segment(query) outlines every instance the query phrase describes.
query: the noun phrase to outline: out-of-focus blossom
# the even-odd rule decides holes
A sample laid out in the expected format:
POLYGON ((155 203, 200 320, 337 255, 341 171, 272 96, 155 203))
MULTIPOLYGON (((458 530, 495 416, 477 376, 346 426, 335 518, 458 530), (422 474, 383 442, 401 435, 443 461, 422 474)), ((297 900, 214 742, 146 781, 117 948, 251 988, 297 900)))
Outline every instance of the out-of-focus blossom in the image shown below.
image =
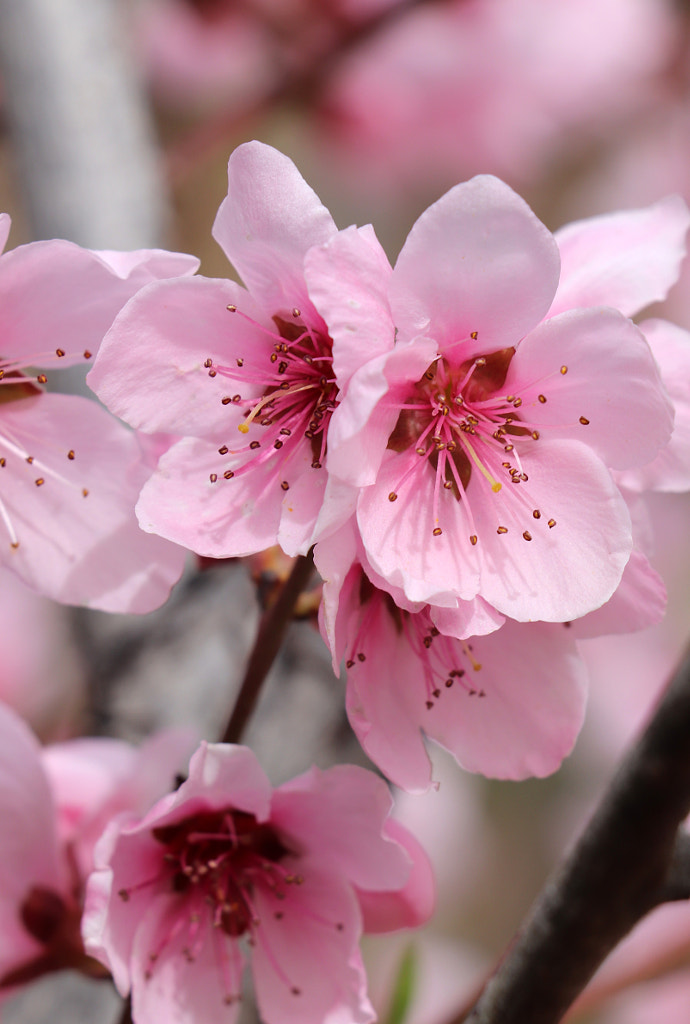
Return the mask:
MULTIPOLYGON (((370 339, 364 351, 353 338, 342 356, 334 348, 325 322, 311 300, 304 276, 307 252, 338 232, 330 215, 287 157, 273 149, 255 142, 240 146, 230 158, 228 195, 215 218, 214 235, 247 285, 198 277, 152 284, 127 305, 110 330, 87 381, 111 410, 141 431, 186 435, 160 458, 158 469, 143 489, 138 508, 140 525, 209 557, 249 555, 278 542, 287 554, 305 553, 317 536, 322 518, 348 505, 337 486, 329 492, 324 465, 327 439, 339 392, 360 361, 392 343, 392 334, 370 339)), ((372 249, 372 261, 382 260, 372 249)))
POLYGON ((79 930, 86 877, 93 866, 91 851, 96 836, 113 815, 125 811, 143 813, 169 786, 190 748, 190 737, 181 733, 158 736, 139 752, 115 740, 76 741, 42 749, 24 722, 7 707, 0 704, 0 819, 3 823, 0 850, 0 990, 13 988, 50 971, 72 967, 94 976, 102 975, 102 967, 85 954, 79 930))
POLYGON ((547 0, 456 0, 450 3, 424 4, 391 24, 341 61, 327 90, 320 118, 315 119, 314 144, 350 187, 379 188, 384 201, 397 192, 415 187, 437 188, 480 171, 489 171, 518 184, 542 175, 550 160, 609 130, 615 119, 648 109, 656 90, 655 77, 669 59, 676 23, 671 4, 654 0, 565 0, 555 5, 547 0))
MULTIPOLYGON (((62 239, 28 244, 0 256, 0 306, 2 310, 2 339, 0 351, 0 561, 36 590, 62 602, 89 605, 111 611, 147 611, 163 602, 182 571, 184 552, 139 531, 133 511, 136 496, 148 472, 135 437, 89 399, 44 392, 43 388, 53 367, 91 359, 108 327, 124 302, 150 280, 192 273, 198 264, 192 257, 154 250, 128 253, 90 252, 62 239)), ((0 241, 6 241, 10 225, 9 216, 0 215, 0 241)))
POLYGON ((84 925, 86 948, 108 966, 121 993, 132 992, 134 1020, 142 1024, 173 1015, 178 1022, 214 1022, 223 1008, 233 1020, 240 997, 243 956, 238 939, 248 938, 257 1000, 263 1021, 314 1024, 330 1017, 365 1022, 372 1019, 358 946, 362 928, 378 931, 422 923, 431 911, 433 888, 427 859, 411 836, 389 817, 391 801, 383 781, 359 768, 341 766, 322 772, 314 769, 273 791, 252 752, 243 747, 202 744, 190 763, 189 779, 176 792, 160 801, 142 820, 110 826, 96 852, 98 869, 90 881, 84 925))

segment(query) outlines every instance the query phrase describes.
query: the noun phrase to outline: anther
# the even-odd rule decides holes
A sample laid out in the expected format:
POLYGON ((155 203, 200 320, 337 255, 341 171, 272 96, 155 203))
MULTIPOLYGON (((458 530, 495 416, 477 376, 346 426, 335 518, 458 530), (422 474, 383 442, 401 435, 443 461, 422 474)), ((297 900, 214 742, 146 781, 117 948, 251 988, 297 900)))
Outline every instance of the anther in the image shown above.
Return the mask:
POLYGON ((283 491, 287 491, 289 488, 289 484, 286 480, 281 482, 281 487, 283 491))
POLYGON ((507 534, 508 530, 507 528, 503 526, 499 526, 497 529, 497 533, 500 534, 507 534))
POLYGON ((396 492, 390 492, 388 496, 388 501, 392 502, 396 501, 398 496, 396 492))
POLYGON ((60 358, 64 357, 65 356, 65 352, 62 348, 57 348, 56 351, 56 355, 60 358))
POLYGON ((536 430, 532 431, 531 436, 535 441, 539 439, 540 435, 539 431, 536 430))
POLYGON ((425 455, 426 451, 426 449, 422 447, 417 447, 415 450, 417 454, 421 456, 425 455))
POLYGON ((292 314, 294 318, 298 318, 301 316, 301 312, 299 308, 295 307, 294 307, 292 311, 292 314))
POLYGON ((357 659, 362 663, 366 661, 366 656, 364 653, 360 652, 357 655, 357 659))
POLYGON ((209 377, 214 378, 217 374, 218 373, 214 370, 212 369, 208 371, 208 375, 209 377))
POLYGON ((233 313, 237 312, 237 308, 236 305, 230 304, 229 303, 226 307, 227 311, 233 313))
POLYGON ((226 396, 221 399, 221 404, 226 405, 230 404, 232 400, 229 396, 226 396))
POLYGON ((529 531, 524 531, 522 535, 525 540, 527 541, 531 541, 532 537, 529 531))
POLYGON ((548 522, 549 529, 555 527, 556 523, 557 522, 553 519, 549 519, 548 522))
POLYGON ((477 340, 478 336, 478 332, 476 331, 472 331, 474 332, 471 332, 470 336, 472 340, 477 340))
POLYGON ((251 442, 250 443, 249 448, 253 450, 257 450, 260 446, 260 442, 256 440, 255 440, 251 442))
POLYGON ((228 453, 229 449, 227 445, 223 445, 222 447, 218 449, 218 451, 220 455, 224 455, 228 453))
POLYGON ((44 374, 39 374, 37 377, 37 382, 43 384, 47 383, 47 376, 44 374))
POLYGON ((435 527, 432 532, 433 536, 439 536, 441 535, 443 531, 440 527, 435 527))
POLYGON ((355 663, 353 659, 348 659, 346 662, 346 668, 350 669, 350 668, 354 666, 355 663))
POLYGON ((6 464, 6 460, 5 457, 0 457, 0 468, 4 468, 6 464))
POLYGON ((92 354, 90 350, 86 349, 83 353, 83 358, 87 360, 91 358, 92 354))
POLYGON ((33 464, 34 461, 34 457, 32 456, 27 456, 25 461, 29 464, 33 464))
POLYGON ((211 473, 209 477, 211 483, 215 483, 217 481, 218 477, 216 473, 211 473))
POLYGON ((522 399, 518 397, 514 399, 513 405, 515 408, 519 408, 522 404, 522 399))
POLYGON ((532 514, 534 519, 538 519, 537 520, 541 518, 541 514, 539 510, 535 509, 532 514))
POLYGON ((565 364, 560 367, 560 372, 563 376, 564 375, 568 372, 568 368, 565 364))
POLYGON ((475 366, 480 367, 486 365, 486 358, 484 357, 480 357, 475 360, 475 366))
POLYGON ((223 475, 226 480, 232 479, 235 473, 231 470, 226 470, 223 475))
POLYGON ((478 543, 478 539, 477 535, 471 535, 469 539, 470 539, 470 543, 474 546, 478 543))
POLYGON ((45 478, 40 477, 35 480, 35 485, 38 487, 42 486, 45 482, 45 478))
POLYGON ((242 357, 238 357, 237 359, 236 357, 236 364, 238 368, 242 368, 244 364, 244 360, 242 357))
POLYGON ((539 394, 538 397, 538 401, 543 404, 547 402, 546 396, 542 395, 544 394, 539 394))
POLYGON ((589 425, 590 422, 586 417, 582 416, 579 418, 579 422, 583 425, 589 425))
POLYGON ((69 450, 67 454, 67 458, 70 460, 74 460, 75 458, 75 454, 74 450, 69 450))
POLYGON ((452 481, 445 480, 443 485, 444 489, 448 490, 452 489, 453 485, 452 481))
POLYGON ((82 495, 84 498, 88 497, 89 493, 89 491, 87 488, 83 488, 82 491, 82 495))
POLYGON ((211 358, 209 356, 204 362, 204 367, 208 369, 212 367, 213 363, 211 358))
POLYGON ((273 444, 274 449, 279 450, 283 447, 283 442, 278 439, 277 438, 274 442, 274 446, 273 444))

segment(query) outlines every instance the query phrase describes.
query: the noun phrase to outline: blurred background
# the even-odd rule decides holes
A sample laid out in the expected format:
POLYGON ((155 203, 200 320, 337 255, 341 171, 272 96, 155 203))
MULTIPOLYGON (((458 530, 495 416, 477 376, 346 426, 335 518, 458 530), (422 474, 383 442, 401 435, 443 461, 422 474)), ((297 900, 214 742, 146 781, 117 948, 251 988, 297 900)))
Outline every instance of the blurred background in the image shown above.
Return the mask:
MULTIPOLYGON (((673 192, 690 199, 690 10, 678 0, 148 0, 0 0, 0 208, 13 216, 10 245, 59 236, 96 248, 168 247, 196 254, 207 277, 234 273, 209 232, 225 191, 227 155, 241 142, 255 137, 286 151, 341 225, 373 223, 392 261, 416 217, 447 188, 477 173, 494 172, 520 192, 551 231, 574 219, 647 204, 673 192)), ((690 632, 690 506, 686 495, 659 494, 650 502, 656 545, 652 560, 669 587, 669 607, 665 622, 638 635, 581 642, 592 675, 588 721, 574 753, 554 778, 517 784, 491 782, 463 772, 442 751, 434 750, 439 789, 421 797, 398 795, 398 811, 430 853, 438 874, 439 912, 425 932, 367 941, 366 954, 375 1006, 388 1024, 449 1024, 458 1018, 517 927, 551 867, 577 833, 676 662, 690 632)), ((83 734, 114 735, 136 742, 161 726, 190 723, 207 739, 217 736, 243 671, 262 604, 285 568, 271 555, 244 564, 192 565, 164 609, 141 618, 65 609, 27 591, 5 571, 0 572, 0 698, 20 711, 45 743, 83 734)), ((307 605, 271 675, 247 738, 276 782, 316 764, 364 760, 343 714, 344 681, 336 680, 307 605)), ((569 1018, 584 1024, 686 1024, 690 1017, 690 911, 679 906, 661 909, 614 955, 569 1018)), ((109 985, 58 974, 35 983, 0 1007, 3 1024, 115 1021, 120 1010, 109 985)), ((658 313, 690 329, 688 271, 658 313)), ((66 390, 85 388, 74 371, 63 371, 66 390)))

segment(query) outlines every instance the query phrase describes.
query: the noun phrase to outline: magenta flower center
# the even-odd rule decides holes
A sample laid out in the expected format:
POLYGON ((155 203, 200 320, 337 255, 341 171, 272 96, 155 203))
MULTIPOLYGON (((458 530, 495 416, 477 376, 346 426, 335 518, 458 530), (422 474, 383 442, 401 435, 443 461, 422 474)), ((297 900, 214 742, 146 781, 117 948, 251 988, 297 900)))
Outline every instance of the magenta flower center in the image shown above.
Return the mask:
MULTIPOLYGON (((433 517, 436 524, 432 533, 438 537, 443 531, 439 524, 442 495, 446 493, 464 502, 471 529, 470 540, 473 545, 479 541, 468 499, 468 488, 472 477, 496 494, 507 484, 518 485, 529 480, 519 457, 525 445, 539 441, 540 431, 526 418, 521 395, 507 393, 504 384, 515 349, 507 348, 454 367, 442 356, 432 364, 401 405, 399 418, 388 443, 389 448, 401 453, 414 451, 419 458, 409 465, 398 487, 412 475, 432 470, 434 474, 433 517)), ((396 489, 388 494, 391 502, 397 500, 398 495, 396 489)), ((536 509, 531 512, 535 519, 541 518, 541 511, 536 509)), ((540 393, 538 400, 544 404, 548 398, 540 393)), ((531 540, 531 534, 525 529, 524 540, 531 540)), ((556 526, 555 520, 548 519, 549 527, 556 526)), ((499 525, 498 533, 507 532, 506 528, 499 525)))
MULTIPOLYGON (((219 455, 248 456, 241 467, 223 472, 224 479, 230 479, 249 469, 273 460, 277 471, 305 440, 310 448, 312 469, 321 469, 326 453, 328 425, 337 403, 338 389, 332 367, 332 341, 326 332, 308 326, 295 308, 291 322, 275 315, 276 330, 272 331, 255 324, 273 343, 265 348, 265 359, 246 361, 241 356, 237 358, 235 367, 216 364, 209 358, 205 364, 211 376, 221 375, 249 388, 259 397, 246 398, 241 392, 222 397, 223 404, 241 405, 247 413, 238 429, 243 435, 254 434, 248 445, 238 448, 232 443, 219 448, 219 455)), ((229 311, 244 316, 235 306, 228 306, 229 311)), ((289 489, 289 479, 281 482, 283 490, 289 489)), ((219 474, 213 474, 210 481, 215 482, 219 474)))

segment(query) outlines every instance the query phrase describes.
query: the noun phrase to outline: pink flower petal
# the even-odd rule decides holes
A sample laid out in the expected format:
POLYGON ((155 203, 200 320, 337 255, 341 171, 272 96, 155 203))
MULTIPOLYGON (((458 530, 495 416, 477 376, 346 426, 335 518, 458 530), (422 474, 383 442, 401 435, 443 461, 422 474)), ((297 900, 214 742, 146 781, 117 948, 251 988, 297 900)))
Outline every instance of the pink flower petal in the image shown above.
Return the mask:
POLYGON ((640 330, 627 319, 612 310, 598 308, 589 310, 574 310, 546 321, 524 339, 509 367, 504 389, 521 396, 520 419, 530 429, 535 425, 544 438, 564 437, 582 441, 595 450, 609 467, 620 469, 643 465, 651 460, 670 437, 673 424, 673 410, 661 382, 651 350, 640 330))
POLYGON ((337 230, 330 214, 301 176, 290 159, 272 147, 253 141, 240 146, 231 155, 228 166, 228 195, 221 205, 213 227, 213 235, 225 252, 254 298, 267 310, 277 313, 298 308, 308 317, 314 312, 304 279, 304 258, 310 247, 325 243, 337 230))
POLYGON ((621 582, 611 598, 601 607, 575 620, 570 624, 572 635, 579 640, 599 636, 632 633, 660 622, 666 610, 667 596, 666 588, 662 579, 642 552, 633 550, 624 571, 621 582))
POLYGON ((561 278, 549 316, 577 307, 607 305, 617 308, 626 316, 632 316, 651 303, 664 299, 671 286, 676 282, 685 252, 685 238, 690 222, 687 206, 679 196, 671 196, 647 208, 616 213, 575 222, 559 230, 555 235, 561 255, 561 278))
POLYGON ((498 179, 488 176, 479 176, 452 189, 423 213, 412 229, 396 263, 390 289, 391 309, 402 339, 407 340, 422 332, 431 335, 442 350, 448 348, 450 357, 462 359, 513 345, 543 318, 551 304, 558 283, 559 260, 556 242, 522 199, 498 179), (449 348, 463 341, 462 347, 449 348))
POLYGON ((389 818, 385 825, 385 833, 401 845, 408 852, 412 865, 407 883, 402 890, 385 892, 357 891, 364 922, 364 932, 369 933, 389 932, 403 928, 417 927, 428 921, 433 912, 436 900, 436 889, 434 873, 427 854, 413 835, 396 818, 389 818))

